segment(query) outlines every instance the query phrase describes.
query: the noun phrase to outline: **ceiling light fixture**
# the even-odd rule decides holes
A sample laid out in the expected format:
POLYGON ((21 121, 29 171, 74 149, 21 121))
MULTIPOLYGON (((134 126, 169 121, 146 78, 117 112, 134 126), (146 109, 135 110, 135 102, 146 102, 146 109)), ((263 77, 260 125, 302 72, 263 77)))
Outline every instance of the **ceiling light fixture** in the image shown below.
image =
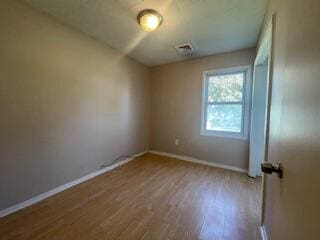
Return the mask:
POLYGON ((156 11, 151 9, 147 9, 140 12, 137 17, 138 22, 143 30, 147 32, 151 32, 157 29, 161 24, 163 20, 163 17, 156 11))

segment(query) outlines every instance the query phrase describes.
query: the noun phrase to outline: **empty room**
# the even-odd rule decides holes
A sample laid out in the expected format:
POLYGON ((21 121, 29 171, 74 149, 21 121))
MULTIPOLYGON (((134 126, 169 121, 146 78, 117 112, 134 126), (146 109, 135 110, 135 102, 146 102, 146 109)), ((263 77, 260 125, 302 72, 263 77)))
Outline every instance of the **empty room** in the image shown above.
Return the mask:
POLYGON ((320 0, 0 0, 0 240, 316 240, 320 237, 320 0))

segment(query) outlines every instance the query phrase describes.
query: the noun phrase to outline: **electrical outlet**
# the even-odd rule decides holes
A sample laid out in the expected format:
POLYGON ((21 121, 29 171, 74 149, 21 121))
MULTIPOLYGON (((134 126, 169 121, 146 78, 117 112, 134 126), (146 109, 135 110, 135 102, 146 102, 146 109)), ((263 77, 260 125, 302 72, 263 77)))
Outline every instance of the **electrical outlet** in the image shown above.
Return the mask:
POLYGON ((175 141, 175 145, 179 145, 179 139, 176 138, 175 141))

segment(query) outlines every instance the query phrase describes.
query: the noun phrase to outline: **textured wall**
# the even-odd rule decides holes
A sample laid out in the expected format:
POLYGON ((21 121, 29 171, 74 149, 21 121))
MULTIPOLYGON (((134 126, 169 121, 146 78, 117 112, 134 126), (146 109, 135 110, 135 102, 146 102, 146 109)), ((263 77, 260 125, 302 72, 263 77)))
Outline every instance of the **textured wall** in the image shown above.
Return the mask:
POLYGON ((230 53, 223 54, 192 60, 169 64, 151 68, 150 83, 150 147, 155 150, 195 157, 200 159, 228 165, 243 168, 248 168, 248 155, 249 145, 247 140, 206 136, 200 136, 201 114, 202 72, 206 70, 211 70, 223 68, 227 68, 253 64, 255 55, 255 49, 249 49, 230 53), (174 144, 174 138, 179 138, 180 142, 178 146, 174 144))
POLYGON ((0 209, 8 207, 63 184, 98 170, 101 164, 107 163, 119 156, 138 153, 148 148, 149 139, 148 128, 149 122, 148 115, 149 70, 140 64, 77 31, 63 25, 55 19, 37 11, 17 1, 9 0, 1 0, 0 5, 0 107, 1 111, 0 126, 0 209))

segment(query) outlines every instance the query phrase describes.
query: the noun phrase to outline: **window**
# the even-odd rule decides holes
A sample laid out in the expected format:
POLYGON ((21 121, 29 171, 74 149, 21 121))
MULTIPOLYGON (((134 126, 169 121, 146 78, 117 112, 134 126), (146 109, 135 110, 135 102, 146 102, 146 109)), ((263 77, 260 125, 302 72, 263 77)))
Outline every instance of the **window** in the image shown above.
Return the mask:
POLYGON ((249 121, 248 116, 248 109, 249 83, 248 79, 249 67, 241 67, 237 68, 204 72, 203 87, 202 121, 201 134, 204 135, 209 135, 226 137, 247 138, 248 124, 249 121))

